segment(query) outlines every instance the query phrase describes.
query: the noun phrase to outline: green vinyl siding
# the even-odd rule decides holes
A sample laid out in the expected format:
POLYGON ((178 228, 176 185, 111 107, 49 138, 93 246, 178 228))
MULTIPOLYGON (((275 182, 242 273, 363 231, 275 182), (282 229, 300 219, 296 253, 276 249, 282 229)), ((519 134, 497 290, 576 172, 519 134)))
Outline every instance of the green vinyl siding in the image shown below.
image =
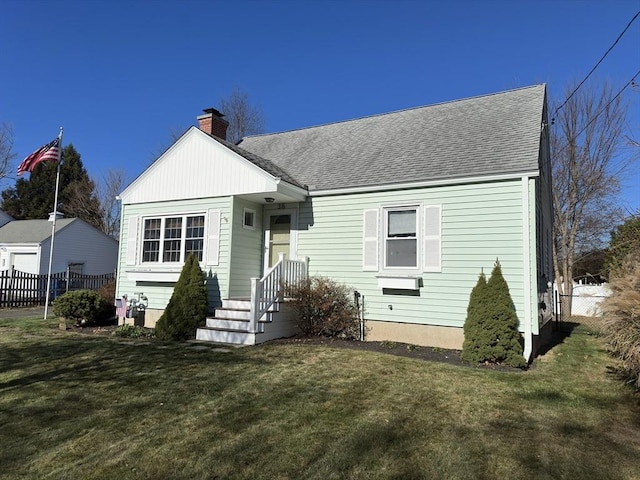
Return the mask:
POLYGON ((489 275, 496 259, 499 258, 514 301, 519 319, 524 321, 524 260, 522 188, 521 179, 481 184, 458 185, 374 193, 315 197, 300 206, 298 254, 310 257, 310 273, 331 277, 350 286, 364 295, 365 318, 375 320, 457 327, 463 326, 470 292, 482 270, 489 275), (402 205, 441 205, 442 225, 441 240, 442 272, 419 273, 423 281, 417 295, 384 293, 377 285, 377 272, 363 271, 362 265, 363 237, 363 210, 402 205))
POLYGON ((255 277, 260 278, 262 272, 263 228, 262 205, 239 198, 235 196, 233 200, 231 236, 232 247, 229 265, 229 298, 236 298, 250 297, 250 278, 255 277), (243 223, 243 214, 245 208, 255 211, 254 223, 255 229, 244 228, 243 223))
MULTIPOLYGON (((215 266, 206 266, 204 260, 202 264, 209 288, 210 303, 214 306, 220 302, 221 298, 225 298, 228 290, 229 238, 229 224, 223 218, 230 218, 231 210, 231 202, 230 197, 181 200, 135 204, 123 206, 121 226, 120 249, 116 290, 116 296, 120 297, 125 294, 131 296, 136 292, 143 292, 148 298, 148 309, 164 309, 168 303, 173 292, 174 283, 170 282, 142 281, 134 281, 128 278, 127 271, 146 266, 140 265, 138 253, 138 263, 135 267, 126 263, 127 254, 126 250, 129 236, 129 217, 138 216, 140 225, 144 217, 154 217, 183 214, 198 213, 206 214, 209 209, 219 209, 221 213, 219 249, 219 264, 215 266)), ((141 247, 141 240, 138 236, 138 252, 141 247)))

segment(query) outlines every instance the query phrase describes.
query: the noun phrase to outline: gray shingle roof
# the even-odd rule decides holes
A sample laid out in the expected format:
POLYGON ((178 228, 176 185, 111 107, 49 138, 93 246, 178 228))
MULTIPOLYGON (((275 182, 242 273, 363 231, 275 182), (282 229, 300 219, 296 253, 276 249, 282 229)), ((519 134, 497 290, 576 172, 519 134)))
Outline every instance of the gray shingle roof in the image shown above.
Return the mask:
POLYGON ((291 184, 302 188, 303 184, 300 183, 286 172, 269 160, 265 159, 234 144, 225 140, 219 138, 213 135, 208 135, 212 138, 257 166, 266 172, 291 184))
POLYGON ((309 191, 427 181, 537 171, 541 126, 545 96, 545 85, 537 85, 530 87, 477 97, 286 132, 246 137, 239 144, 242 150, 250 152, 285 171, 300 184, 309 185, 309 191))
MULTIPOLYGON (((0 243, 34 243, 38 244, 49 238, 52 232, 52 223, 47 220, 42 220, 37 219, 33 220, 17 220, 9 222, 0 228, 0 243)), ((76 218, 65 218, 56 220, 56 233, 78 219, 76 218)))

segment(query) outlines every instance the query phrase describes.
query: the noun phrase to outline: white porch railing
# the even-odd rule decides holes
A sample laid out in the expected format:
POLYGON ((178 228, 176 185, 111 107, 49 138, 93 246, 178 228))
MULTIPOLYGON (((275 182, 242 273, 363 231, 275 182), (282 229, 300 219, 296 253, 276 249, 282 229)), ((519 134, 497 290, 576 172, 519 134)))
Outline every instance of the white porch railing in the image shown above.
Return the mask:
POLYGON ((251 309, 250 332, 255 333, 258 331, 258 321, 269 309, 278 300, 284 298, 285 293, 284 289, 286 285, 296 283, 307 278, 308 270, 308 256, 298 261, 285 259, 285 253, 280 253, 278 262, 261 279, 255 278, 251 278, 251 309))

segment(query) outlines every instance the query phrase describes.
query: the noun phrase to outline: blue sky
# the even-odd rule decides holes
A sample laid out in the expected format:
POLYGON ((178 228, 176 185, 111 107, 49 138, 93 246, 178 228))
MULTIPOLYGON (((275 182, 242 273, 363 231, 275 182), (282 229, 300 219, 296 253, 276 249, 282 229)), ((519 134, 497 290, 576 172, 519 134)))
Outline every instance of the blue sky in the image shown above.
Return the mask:
MULTIPOLYGON (((437 1, 195 1, 2 0, 0 7, 0 119, 14 126, 16 162, 56 136, 60 126, 64 126, 64 144, 73 142, 91 176, 99 177, 108 169, 125 169, 131 179, 140 174, 170 137, 171 132, 192 126, 203 108, 214 106, 235 88, 240 88, 264 111, 267 132, 287 130, 484 94, 546 82, 552 99, 560 99, 568 84, 583 79, 640 8, 640 0, 437 1)), ((640 21, 639 17, 593 75, 598 80, 609 80, 617 92, 640 68, 640 21)), ((622 204, 627 208, 640 209, 640 168, 637 164, 626 180, 622 204)), ((640 137, 640 88, 623 93, 629 104, 629 132, 640 137)))

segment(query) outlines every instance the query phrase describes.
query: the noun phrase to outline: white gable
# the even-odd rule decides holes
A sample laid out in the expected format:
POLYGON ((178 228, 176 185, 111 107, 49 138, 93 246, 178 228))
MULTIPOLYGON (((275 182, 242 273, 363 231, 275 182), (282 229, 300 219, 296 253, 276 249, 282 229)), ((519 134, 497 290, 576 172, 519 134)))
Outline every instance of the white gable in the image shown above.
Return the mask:
POLYGON ((226 147, 195 127, 192 127, 152 165, 121 194, 122 204, 128 204, 194 198, 212 197, 277 191, 278 185, 277 179, 226 147))

